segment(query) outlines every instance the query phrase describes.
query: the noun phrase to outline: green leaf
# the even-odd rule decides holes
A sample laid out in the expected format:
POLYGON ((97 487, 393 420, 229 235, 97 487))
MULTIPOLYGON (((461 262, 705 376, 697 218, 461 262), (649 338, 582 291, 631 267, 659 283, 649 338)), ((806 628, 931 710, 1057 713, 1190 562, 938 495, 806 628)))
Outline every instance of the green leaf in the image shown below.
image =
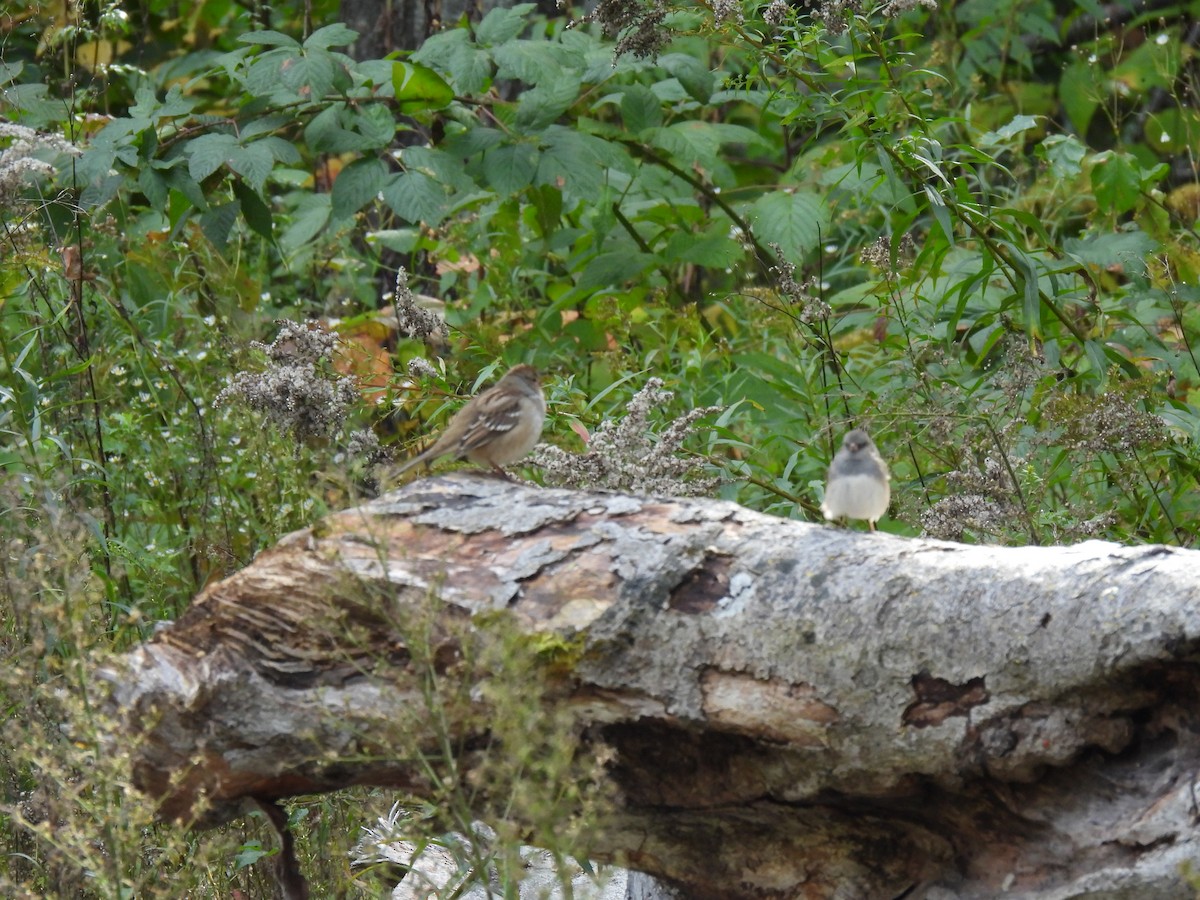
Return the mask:
POLYGON ((337 219, 347 218, 372 201, 380 193, 386 178, 386 171, 381 161, 372 158, 358 160, 345 167, 338 173, 332 188, 332 218, 337 219))
POLYGON ((490 54, 471 41, 469 33, 464 29, 451 29, 434 35, 425 40, 420 49, 410 57, 413 62, 424 64, 449 74, 461 95, 469 95, 482 92, 489 82, 493 68, 490 54))
POLYGON ((579 279, 578 288, 583 289, 618 287, 630 281, 637 280, 659 263, 659 259, 655 255, 642 252, 625 250, 603 253, 589 261, 579 279))
POLYGON ((261 191, 273 167, 274 159, 270 149, 261 142, 256 142, 248 146, 236 148, 228 157, 228 162, 231 169, 244 177, 254 190, 261 191))
POLYGON ((259 194, 238 178, 233 181, 233 191, 241 206, 241 211, 247 223, 252 230, 269 241, 273 235, 273 219, 270 209, 259 194))
POLYGON ((238 147, 238 141, 232 134, 214 133, 200 136, 188 142, 184 150, 188 158, 189 175, 197 182, 202 181, 222 167, 238 147))
POLYGON ((672 234, 663 252, 664 259, 669 262, 685 262, 716 269, 725 268, 733 265, 744 257, 744 251, 740 242, 730 236, 729 221, 720 221, 706 232, 701 234, 680 231, 672 234))
POLYGON ((309 194, 302 199, 294 212, 291 223, 280 238, 280 244, 287 250, 294 250, 306 244, 321 231, 330 218, 331 208, 331 197, 327 194, 309 194))
POLYGON ((237 40, 241 43, 296 48, 300 47, 299 42, 287 35, 274 31, 267 30, 240 35, 237 40))
POLYGON ((760 197, 750 208, 750 221, 758 241, 764 245, 772 243, 778 244, 787 260, 797 262, 819 245, 822 233, 829 233, 830 224, 829 212, 823 197, 806 191, 776 191, 760 197))
POLYGON ((677 78, 691 96, 702 103, 707 103, 712 95, 715 84, 715 78, 712 72, 696 58, 682 53, 673 53, 658 57, 658 65, 677 78))
POLYGON ((326 49, 331 47, 352 44, 358 38, 358 32, 341 23, 335 23, 320 28, 312 33, 303 45, 307 49, 315 48, 326 49))
POLYGON ((526 17, 536 6, 532 3, 516 4, 509 9, 493 8, 483 18, 475 29, 477 43, 484 45, 493 45, 502 44, 516 37, 528 24, 526 17))
POLYGON ((399 112, 406 115, 425 110, 432 110, 444 108, 454 99, 454 91, 433 69, 416 63, 395 62, 393 66, 393 86, 399 112))
POLYGON ((400 173, 383 190, 384 201, 402 218, 414 225, 423 223, 433 227, 441 222, 447 212, 447 200, 445 191, 440 184, 422 173, 400 173))
POLYGON ((1099 107, 1101 100, 1108 95, 1101 83, 1102 73, 1098 71, 1096 65, 1081 59, 1066 67, 1060 80, 1058 93, 1068 117, 1077 135, 1087 135, 1092 118, 1099 107))
POLYGON ((517 143, 496 148, 488 151, 483 158, 483 171, 489 185, 500 194, 515 194, 530 185, 536 171, 539 157, 537 150, 528 143, 517 143))
POLYGON ((543 83, 522 93, 518 105, 515 123, 517 127, 527 133, 544 129, 570 108, 579 97, 581 83, 574 73, 564 72, 560 78, 543 83))
POLYGON ((628 132, 637 134, 648 128, 661 126, 663 120, 662 107, 658 99, 650 89, 640 84, 625 86, 621 99, 621 114, 628 132))
POLYGON ((284 61, 280 68, 280 79, 285 86, 298 95, 307 99, 317 100, 326 96, 332 89, 338 64, 325 50, 307 50, 303 55, 295 56, 284 61))
POLYGON ((1141 174, 1135 159, 1131 154, 1106 151, 1095 156, 1091 174, 1092 188, 1101 210, 1113 216, 1119 216, 1134 208, 1141 199, 1141 174))
POLYGON ((1066 239, 1063 243, 1063 250, 1069 257, 1096 270, 1119 269, 1129 274, 1140 276, 1147 272, 1147 259, 1162 248, 1157 240, 1139 229, 1134 228, 1127 231, 1103 234, 1090 234, 1083 238, 1066 239))
POLYGON ((166 180, 160 173, 149 167, 143 167, 138 173, 138 186, 153 208, 161 211, 166 209, 169 190, 166 180))
POLYGON ((571 62, 583 62, 579 58, 561 45, 542 40, 512 40, 493 50, 493 57, 497 66, 497 77, 518 79, 534 86, 545 80, 559 77, 564 68, 573 68, 571 62))
POLYGON ((200 224, 202 230, 210 242, 219 249, 224 247, 240 212, 240 204, 235 201, 212 207, 200 216, 200 224))
POLYGON ((1039 146, 1039 151, 1049 164, 1051 173, 1057 180, 1066 181, 1075 179, 1083 171, 1082 163, 1088 149, 1073 135, 1051 135, 1044 139, 1039 146))

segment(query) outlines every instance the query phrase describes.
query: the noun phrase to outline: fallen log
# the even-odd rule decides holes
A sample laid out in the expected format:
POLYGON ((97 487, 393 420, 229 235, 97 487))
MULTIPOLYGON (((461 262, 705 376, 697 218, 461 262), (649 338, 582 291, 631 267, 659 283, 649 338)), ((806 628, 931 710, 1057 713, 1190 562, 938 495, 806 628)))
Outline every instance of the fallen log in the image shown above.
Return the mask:
POLYGON ((544 709, 569 712, 580 755, 598 757, 613 795, 610 813, 591 835, 590 852, 658 877, 693 898, 1191 897, 1184 870, 1199 857, 1195 784, 1200 752, 1200 553, 1158 546, 1130 547, 1095 541, 1069 547, 997 548, 902 538, 777 519, 722 501, 656 499, 547 489, 460 473, 422 480, 285 538, 244 570, 204 590, 181 618, 104 673, 134 764, 136 786, 160 800, 162 816, 209 826, 243 814, 247 804, 369 783, 436 800, 446 786, 429 773, 432 756, 469 784, 492 731, 477 684, 461 684, 438 717, 427 715, 429 679, 487 681, 487 672, 463 663, 500 623, 542 663, 531 685, 544 709))

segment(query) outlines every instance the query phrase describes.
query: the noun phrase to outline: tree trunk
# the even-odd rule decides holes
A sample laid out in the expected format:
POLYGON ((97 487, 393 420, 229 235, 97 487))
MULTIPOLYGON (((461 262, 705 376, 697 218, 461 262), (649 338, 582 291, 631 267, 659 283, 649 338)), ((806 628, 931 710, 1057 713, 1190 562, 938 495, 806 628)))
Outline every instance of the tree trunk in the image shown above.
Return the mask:
MULTIPOLYGON (((439 738, 420 718, 402 715, 422 702, 423 673, 460 674, 465 641, 499 616, 560 649, 541 689, 546 709, 570 709, 587 748, 603 754, 618 806, 595 836, 598 855, 658 876, 693 898, 1078 897, 1177 898, 1191 896, 1181 869, 1200 855, 1195 829, 1200 616, 1200 552, 1091 542, 1072 547, 995 548, 908 539, 777 519, 713 500, 667 500, 553 490, 461 473, 422 481, 287 537, 243 571, 205 590, 183 616, 105 673, 134 758, 137 786, 162 800, 162 815, 210 825, 242 814, 244 803, 373 783, 432 797, 427 770, 389 743, 403 719, 405 740, 433 749, 439 738)), ((466 712, 451 724, 466 779, 489 726, 466 712)))

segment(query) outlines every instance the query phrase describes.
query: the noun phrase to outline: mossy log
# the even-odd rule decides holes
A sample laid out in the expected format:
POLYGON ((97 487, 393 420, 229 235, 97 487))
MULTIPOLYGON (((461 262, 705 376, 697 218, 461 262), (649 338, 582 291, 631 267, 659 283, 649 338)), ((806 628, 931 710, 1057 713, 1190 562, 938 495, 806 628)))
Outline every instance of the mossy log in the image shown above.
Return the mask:
POLYGON ((721 501, 652 499, 548 489, 460 473, 425 479, 287 537, 239 573, 207 588, 181 618, 105 672, 140 789, 161 800, 162 816, 210 825, 244 813, 247 804, 365 784, 430 795, 428 766, 395 745, 401 721, 405 748, 442 747, 448 727, 466 779, 488 730, 487 719, 452 709, 438 726, 419 715, 430 670, 443 679, 480 672, 462 666, 463 641, 502 617, 549 661, 535 684, 545 707, 572 712, 581 754, 600 754, 615 806, 594 837, 593 853, 659 877, 694 898, 1088 897, 1171 898, 1190 896, 1185 870, 1199 855, 1195 785, 1200 754, 1200 552, 1094 542, 1068 547, 995 548, 910 539, 777 519, 721 501))

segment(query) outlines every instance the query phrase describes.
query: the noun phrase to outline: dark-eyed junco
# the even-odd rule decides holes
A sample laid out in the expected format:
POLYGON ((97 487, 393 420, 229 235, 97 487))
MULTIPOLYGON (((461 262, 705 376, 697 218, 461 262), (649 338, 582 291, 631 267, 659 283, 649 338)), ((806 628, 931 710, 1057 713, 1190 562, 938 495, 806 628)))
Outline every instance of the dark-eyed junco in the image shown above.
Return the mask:
POLYGON ((842 518, 867 520, 871 530, 875 530, 876 523, 887 511, 890 500, 890 476, 886 465, 866 431, 862 429, 854 429, 846 435, 828 470, 825 494, 820 508, 827 520, 842 518))
POLYGON ((449 454, 488 466, 503 476, 504 466, 513 464, 530 452, 540 437, 545 419, 546 405, 538 372, 532 366, 521 364, 512 368, 493 386, 479 393, 454 415, 443 432, 430 448, 405 462, 394 474, 398 475, 419 464, 449 454))

